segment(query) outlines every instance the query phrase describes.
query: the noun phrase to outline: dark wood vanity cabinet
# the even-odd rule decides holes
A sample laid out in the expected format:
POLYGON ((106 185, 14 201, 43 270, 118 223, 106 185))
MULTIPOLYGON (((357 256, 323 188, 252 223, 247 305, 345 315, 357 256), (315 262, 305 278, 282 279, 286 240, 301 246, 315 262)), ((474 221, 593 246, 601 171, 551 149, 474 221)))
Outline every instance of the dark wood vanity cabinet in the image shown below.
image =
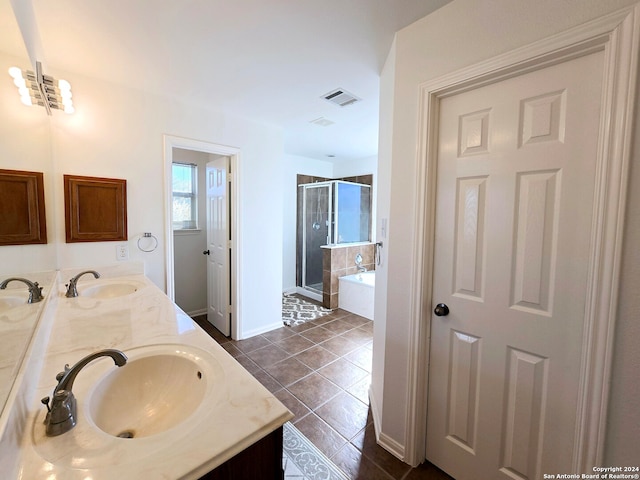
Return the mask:
POLYGON ((283 428, 281 427, 227 461, 215 469, 200 478, 202 480, 283 480, 284 474, 282 466, 283 444, 283 428))

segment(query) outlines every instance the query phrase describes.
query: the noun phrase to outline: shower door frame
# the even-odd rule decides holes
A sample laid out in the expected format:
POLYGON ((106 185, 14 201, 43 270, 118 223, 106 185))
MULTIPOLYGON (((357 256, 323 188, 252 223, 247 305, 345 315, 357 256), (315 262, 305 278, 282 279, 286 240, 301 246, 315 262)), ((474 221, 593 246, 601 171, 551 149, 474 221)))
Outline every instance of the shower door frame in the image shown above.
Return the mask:
POLYGON ((327 208, 326 212, 328 225, 328 233, 325 245, 329 245, 333 231, 331 214, 332 216, 333 199, 332 184, 336 181, 326 181, 298 185, 298 187, 303 187, 302 204, 302 246, 301 259, 302 263, 301 274, 301 284, 300 288, 303 290, 302 294, 306 295, 318 301, 323 301, 323 291, 308 286, 306 280, 307 256, 307 224, 306 220, 307 204, 307 197, 306 193, 308 188, 327 188, 328 194, 327 208))
POLYGON ((372 185, 371 185, 343 180, 333 180, 328 183, 332 183, 331 193, 332 199, 335 198, 335 212, 332 213, 333 217, 330 229, 331 245, 356 244, 371 242, 372 234, 372 185), (343 184, 353 185, 361 187, 369 188, 369 226, 366 240, 364 240, 353 242, 338 242, 339 228, 339 202, 338 185, 342 183, 343 184))

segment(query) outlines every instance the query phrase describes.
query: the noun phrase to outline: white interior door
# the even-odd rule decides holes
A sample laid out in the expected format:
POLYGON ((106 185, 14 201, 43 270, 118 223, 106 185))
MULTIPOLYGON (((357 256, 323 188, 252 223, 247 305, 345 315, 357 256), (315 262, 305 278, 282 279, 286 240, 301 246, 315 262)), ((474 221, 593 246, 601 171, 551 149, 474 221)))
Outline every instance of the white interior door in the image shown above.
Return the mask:
POLYGON ((439 117, 436 225, 433 291, 434 304, 447 304, 448 316, 441 307, 431 320, 427 437, 427 458, 458 480, 537 479, 544 473, 566 473, 573 454, 586 302, 602 82, 603 53, 598 52, 445 98, 441 100, 439 117))
POLYGON ((228 205, 228 157, 222 156, 207 163, 206 170, 207 226, 207 249, 208 253, 207 274, 207 319, 224 335, 229 336, 231 331, 229 305, 230 307, 230 249, 228 205))

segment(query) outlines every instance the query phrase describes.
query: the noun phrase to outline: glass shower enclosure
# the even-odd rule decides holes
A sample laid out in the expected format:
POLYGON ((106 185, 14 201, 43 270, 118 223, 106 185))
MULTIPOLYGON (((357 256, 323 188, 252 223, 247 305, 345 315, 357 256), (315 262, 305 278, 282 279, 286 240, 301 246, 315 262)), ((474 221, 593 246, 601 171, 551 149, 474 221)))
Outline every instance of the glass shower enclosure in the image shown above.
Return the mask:
POLYGON ((312 297, 322 301, 323 281, 323 252, 321 247, 325 245, 364 242, 370 241, 371 209, 371 186, 338 180, 299 185, 302 195, 302 216, 298 216, 302 226, 301 259, 302 266, 299 286, 311 293, 312 297))

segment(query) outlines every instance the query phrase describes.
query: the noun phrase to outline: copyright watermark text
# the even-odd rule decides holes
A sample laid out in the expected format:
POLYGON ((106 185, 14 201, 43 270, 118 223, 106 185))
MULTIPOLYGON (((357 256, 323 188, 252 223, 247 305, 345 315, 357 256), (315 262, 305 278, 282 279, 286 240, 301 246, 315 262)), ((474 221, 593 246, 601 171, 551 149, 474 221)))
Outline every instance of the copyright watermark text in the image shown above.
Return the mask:
POLYGON ((629 479, 636 480, 640 479, 640 466, 617 467, 594 467, 591 473, 572 474, 566 473, 545 473, 542 478, 546 480, 557 480, 568 479, 587 480, 591 479, 598 480, 606 480, 629 479))

